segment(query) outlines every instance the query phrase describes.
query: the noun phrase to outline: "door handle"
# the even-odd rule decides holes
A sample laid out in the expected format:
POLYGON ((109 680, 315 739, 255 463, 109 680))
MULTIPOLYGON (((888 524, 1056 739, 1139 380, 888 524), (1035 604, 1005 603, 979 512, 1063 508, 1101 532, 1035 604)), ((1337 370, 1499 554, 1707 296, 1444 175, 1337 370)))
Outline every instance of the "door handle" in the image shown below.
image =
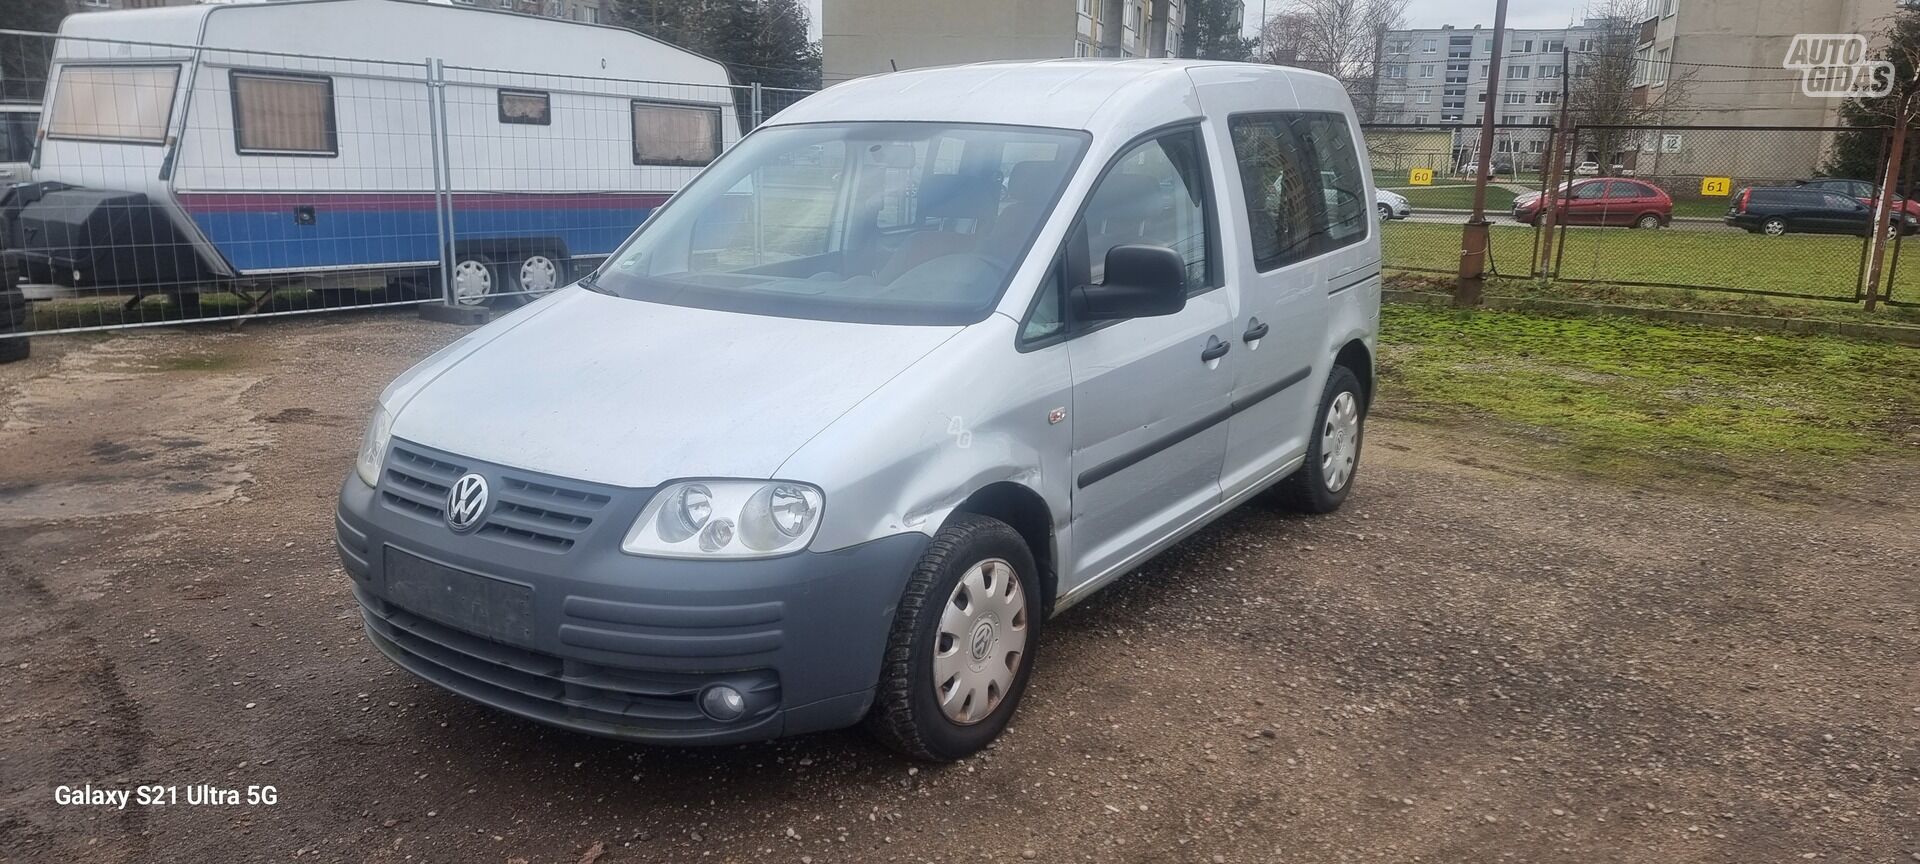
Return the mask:
POLYGON ((1201 356, 1202 362, 1210 363, 1226 355, 1229 351, 1231 346, 1230 342, 1220 340, 1217 336, 1210 335, 1208 342, 1201 356))
POLYGON ((1252 342, 1263 338, 1269 333, 1270 327, 1256 318, 1251 318, 1247 328, 1243 334, 1243 341, 1252 342))

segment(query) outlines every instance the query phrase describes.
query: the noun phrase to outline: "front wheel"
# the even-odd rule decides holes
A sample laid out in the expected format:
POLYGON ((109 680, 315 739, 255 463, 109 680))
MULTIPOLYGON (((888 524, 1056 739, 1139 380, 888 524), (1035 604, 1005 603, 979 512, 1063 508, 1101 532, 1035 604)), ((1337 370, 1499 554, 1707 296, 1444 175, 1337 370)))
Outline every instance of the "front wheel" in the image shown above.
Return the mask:
POLYGON ((1002 732, 1016 709, 1032 671, 1042 620, 1035 561, 1023 538, 1006 522, 962 513, 939 531, 910 576, 890 632, 868 728, 884 745, 913 758, 941 762, 959 760, 982 750, 1002 732))
POLYGON ((1634 224, 1634 227, 1643 230, 1653 230, 1661 227, 1661 222, 1660 217, 1656 214, 1648 213, 1639 217, 1634 224))
POLYGON ((1293 509, 1308 513, 1323 514, 1339 509, 1350 493, 1358 466, 1363 436, 1366 407, 1365 396, 1355 372, 1343 366, 1335 366, 1329 376, 1316 417, 1316 421, 1303 466, 1283 482, 1278 490, 1284 502, 1293 509))
POLYGON ((1393 219, 1393 211, 1390 205, 1382 203, 1377 206, 1380 220, 1385 221, 1393 219))

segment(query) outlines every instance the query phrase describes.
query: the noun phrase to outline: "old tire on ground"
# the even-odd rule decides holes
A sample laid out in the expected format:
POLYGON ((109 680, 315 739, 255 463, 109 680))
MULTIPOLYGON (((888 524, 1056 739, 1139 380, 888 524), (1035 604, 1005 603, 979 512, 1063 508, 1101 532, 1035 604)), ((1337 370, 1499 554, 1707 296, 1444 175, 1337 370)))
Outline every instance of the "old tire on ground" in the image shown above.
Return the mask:
POLYGON ((28 337, 11 335, 26 331, 30 310, 22 292, 16 288, 0 288, 0 363, 9 363, 25 359, 30 356, 31 347, 28 337))
POLYGON ((1329 513, 1339 508, 1350 493, 1358 467, 1367 407, 1366 396, 1358 378, 1351 369, 1336 365, 1331 372, 1321 399, 1304 464, 1276 488, 1280 501, 1290 509, 1313 514, 1329 513))
POLYGON ((889 635, 868 728, 879 741, 905 756, 942 763, 962 759, 984 748, 999 735, 1015 712, 1031 674, 1041 629, 1042 607, 1034 559, 1022 536, 1005 522, 982 516, 958 514, 933 539, 908 579, 889 635))

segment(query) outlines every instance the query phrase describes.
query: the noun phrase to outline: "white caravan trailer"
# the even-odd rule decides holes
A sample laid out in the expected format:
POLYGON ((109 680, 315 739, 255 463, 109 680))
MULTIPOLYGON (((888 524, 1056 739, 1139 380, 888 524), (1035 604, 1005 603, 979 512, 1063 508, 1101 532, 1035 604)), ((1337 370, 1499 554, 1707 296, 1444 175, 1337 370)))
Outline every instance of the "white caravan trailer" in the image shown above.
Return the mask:
POLYGON ((351 286, 430 278, 439 261, 443 233, 436 189, 450 189, 455 296, 464 303, 486 302, 489 294, 550 289, 569 280, 569 260, 603 258, 740 133, 733 88, 723 64, 629 30, 413 0, 290 0, 284 2, 156 8, 73 15, 63 21, 51 68, 32 184, 0 200, 9 264, 29 282, 122 293, 189 295, 206 286, 351 286), (444 63, 444 117, 435 116, 428 58, 444 63))

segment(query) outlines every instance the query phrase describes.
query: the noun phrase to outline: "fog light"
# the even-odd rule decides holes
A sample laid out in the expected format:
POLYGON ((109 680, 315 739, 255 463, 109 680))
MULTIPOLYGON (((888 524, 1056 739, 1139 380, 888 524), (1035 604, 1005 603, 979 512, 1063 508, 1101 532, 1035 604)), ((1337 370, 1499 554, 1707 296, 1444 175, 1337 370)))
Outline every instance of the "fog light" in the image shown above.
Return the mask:
POLYGON ((709 717, 720 722, 731 722, 739 719, 746 713, 746 704, 743 694, 735 688, 724 685, 714 685, 703 690, 699 699, 700 709, 709 717))

